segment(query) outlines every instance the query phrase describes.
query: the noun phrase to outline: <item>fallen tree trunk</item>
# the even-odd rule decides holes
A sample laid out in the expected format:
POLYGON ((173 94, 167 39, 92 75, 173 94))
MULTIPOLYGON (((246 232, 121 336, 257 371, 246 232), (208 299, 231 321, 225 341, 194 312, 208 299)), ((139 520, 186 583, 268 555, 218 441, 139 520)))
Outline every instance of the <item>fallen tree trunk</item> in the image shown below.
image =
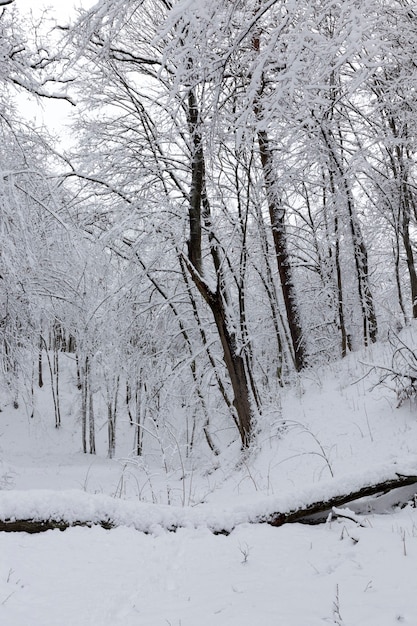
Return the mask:
MULTIPOLYGON (((210 514, 205 521, 202 509, 198 518, 193 518, 192 514, 187 515, 187 510, 171 508, 172 513, 168 517, 165 512, 171 507, 165 507, 160 519, 156 516, 150 521, 141 519, 141 513, 143 509, 131 510, 128 517, 118 516, 114 511, 115 501, 109 497, 107 506, 113 505, 113 513, 105 512, 106 503, 89 519, 80 515, 80 519, 66 519, 64 514, 52 513, 48 518, 46 514, 38 514, 32 519, 25 517, 19 518, 15 515, 0 519, 0 531, 36 533, 57 529, 62 531, 68 528, 80 526, 85 527, 100 526, 105 529, 109 529, 124 525, 132 527, 142 532, 151 533, 154 524, 172 532, 181 527, 206 527, 216 534, 228 534, 240 523, 266 523, 275 527, 288 523, 300 522, 305 523, 319 523, 325 520, 334 507, 339 507, 363 498, 381 494, 386 494, 404 487, 417 484, 417 475, 394 474, 394 477, 360 487, 347 493, 337 495, 288 511, 273 511, 267 514, 253 514, 233 518, 233 513, 228 524, 224 523, 223 528, 220 520, 210 520, 210 514)), ((151 505, 146 505, 144 517, 148 517, 151 505)), ((404 502, 398 501, 399 505, 409 500, 409 492, 404 502)), ((157 507, 153 507, 153 512, 157 511, 157 507)))
POLYGON ((32 519, 23 519, 19 520, 8 520, 0 521, 0 532, 24 532, 32 534, 36 534, 50 530, 58 530, 63 531, 71 527, 87 527, 100 526, 105 529, 108 530, 116 527, 116 524, 114 524, 108 520, 104 520, 97 522, 93 522, 75 521, 71 522, 67 521, 50 519, 46 520, 32 519))
MULTIPOLYGON (((286 523, 297 522, 309 523, 309 518, 321 514, 329 514, 334 507, 339 507, 346 504, 351 503, 362 498, 386 493, 408 486, 417 484, 417 475, 403 475, 397 474, 396 478, 387 480, 371 485, 365 486, 355 491, 332 497, 327 500, 312 503, 304 508, 297 509, 292 511, 280 513, 275 513, 267 517, 264 521, 273 526, 277 527, 286 523)), ((310 523, 316 523, 314 520, 310 523)))

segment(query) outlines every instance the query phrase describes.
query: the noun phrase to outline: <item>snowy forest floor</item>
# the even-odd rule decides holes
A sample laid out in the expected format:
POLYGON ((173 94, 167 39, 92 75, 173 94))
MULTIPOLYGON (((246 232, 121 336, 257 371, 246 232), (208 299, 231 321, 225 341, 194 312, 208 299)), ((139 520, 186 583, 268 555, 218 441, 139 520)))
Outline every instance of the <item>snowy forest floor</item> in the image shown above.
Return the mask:
MULTIPOLYGON (((202 447, 186 458, 177 445, 164 448, 164 464, 153 450, 139 459, 130 454, 133 436, 129 424, 119 424, 117 458, 105 459, 105 424, 99 429, 97 457, 80 453, 80 429, 74 393, 63 381, 63 425, 55 430, 47 386, 37 395, 37 408, 32 419, 23 402, 17 410, 5 395, 0 416, 0 519, 21 515, 34 517, 54 507, 64 516, 92 516, 96 507, 112 501, 124 512, 123 525, 113 529, 75 527, 62 532, 54 529, 41 534, 0 533, 0 624, 10 626, 250 626, 318 626, 325 623, 341 626, 387 626, 400 623, 417 625, 417 512, 412 491, 381 498, 370 498, 355 506, 354 521, 343 517, 317 526, 290 524, 277 528, 247 522, 255 510, 257 514, 277 506, 292 508, 330 494, 334 485, 347 491, 362 482, 381 479, 395 467, 417 471, 417 423, 415 402, 407 399, 400 408, 391 384, 374 386, 380 375, 371 365, 391 366, 392 347, 382 343, 330 366, 304 372, 292 387, 284 390, 275 412, 264 416, 256 446, 242 463, 237 445, 228 446, 217 459, 202 447), (207 518, 232 531, 228 536, 213 534, 203 521, 207 518), (184 527, 169 533, 163 521, 175 513, 184 527), (147 535, 133 528, 138 506, 147 535), (409 504, 396 506, 401 499, 409 504)), ((416 331, 409 330, 401 337, 412 347, 417 345, 416 331)))

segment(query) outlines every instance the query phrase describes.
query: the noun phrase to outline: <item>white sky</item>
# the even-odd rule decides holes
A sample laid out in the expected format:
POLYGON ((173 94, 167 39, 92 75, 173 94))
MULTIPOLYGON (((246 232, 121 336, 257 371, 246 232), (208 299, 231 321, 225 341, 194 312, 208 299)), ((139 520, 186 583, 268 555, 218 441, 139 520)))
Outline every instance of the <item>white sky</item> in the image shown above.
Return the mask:
MULTIPOLYGON (((36 124, 45 122, 52 132, 59 134, 65 143, 69 142, 68 134, 65 127, 68 122, 68 116, 72 111, 74 107, 64 101, 56 101, 46 99, 42 101, 41 105, 37 106, 33 99, 22 94, 21 99, 19 96, 19 103, 21 103, 21 111, 27 119, 34 120, 36 124)), ((76 16, 76 8, 82 7, 86 9, 97 3, 97 0, 15 0, 15 6, 21 14, 32 12, 34 17, 38 17, 46 9, 50 17, 54 18, 62 24, 68 23, 71 17, 76 16)))
POLYGON ((26 12, 32 10, 35 15, 38 15, 43 9, 47 8, 61 20, 66 21, 69 17, 75 13, 75 7, 79 7, 88 8, 94 5, 98 0, 15 0, 15 4, 21 12, 26 12))

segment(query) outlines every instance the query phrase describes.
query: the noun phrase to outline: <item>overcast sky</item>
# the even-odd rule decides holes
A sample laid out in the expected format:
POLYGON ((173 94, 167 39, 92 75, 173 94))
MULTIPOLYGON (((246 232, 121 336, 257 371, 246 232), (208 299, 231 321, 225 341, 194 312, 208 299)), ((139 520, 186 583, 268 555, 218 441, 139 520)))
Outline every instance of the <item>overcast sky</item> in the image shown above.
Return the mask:
MULTIPOLYGON (((53 132, 61 136, 62 139, 66 144, 68 140, 68 132, 65 128, 69 121, 68 116, 73 109, 70 105, 62 101, 56 101, 45 99, 39 106, 34 99, 21 94, 18 98, 19 106, 23 115, 37 125, 43 122, 45 122, 53 132)), ((47 8, 50 17, 55 17, 61 24, 68 23, 69 19, 76 15, 76 7, 89 8, 98 2, 96 0, 14 0, 15 7, 22 13, 32 12, 36 18, 47 8)))
POLYGON ((75 13, 75 7, 83 6, 84 8, 88 8, 94 5, 98 0, 15 0, 16 6, 22 11, 33 11, 36 16, 45 8, 47 8, 61 20, 67 21, 69 17, 75 13))

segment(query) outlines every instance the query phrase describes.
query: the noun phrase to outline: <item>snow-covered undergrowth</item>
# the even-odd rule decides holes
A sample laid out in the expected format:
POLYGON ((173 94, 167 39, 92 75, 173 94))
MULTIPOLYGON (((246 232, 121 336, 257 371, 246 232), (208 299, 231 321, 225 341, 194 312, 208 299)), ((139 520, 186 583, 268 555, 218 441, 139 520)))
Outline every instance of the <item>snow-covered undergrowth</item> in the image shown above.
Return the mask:
MULTIPOLYGON (((171 447, 145 449, 142 459, 131 454, 133 435, 127 420, 118 422, 116 459, 106 459, 106 426, 98 414, 98 456, 82 455, 77 396, 68 383, 72 372, 62 374, 62 428, 55 429, 48 388, 38 391, 33 419, 22 401, 16 410, 4 395, 0 420, 0 518, 45 516, 48 511, 57 518, 97 520, 105 515, 123 525, 110 531, 98 527, 51 531, 38 535, 0 533, 0 624, 19 626, 121 625, 158 626, 252 625, 311 626, 322 624, 381 626, 400 623, 417 624, 416 564, 417 555, 417 511, 413 506, 411 490, 397 497, 410 503, 395 508, 396 498, 361 503, 359 523, 343 517, 316 527, 292 524, 277 528, 247 523, 268 511, 292 508, 401 473, 417 473, 417 423, 415 402, 410 398, 397 409, 398 399, 389 379, 375 387, 381 373, 371 365, 391 366, 392 347, 380 344, 328 367, 312 369, 300 376, 293 388, 285 389, 261 419, 256 445, 242 461, 236 444, 225 447, 218 458, 200 444, 188 456, 174 438, 171 447), (229 536, 214 535, 208 528, 233 530, 229 536), (163 527, 183 525, 173 534, 163 527), (150 532, 147 536, 134 528, 150 532)), ((414 340, 411 330, 404 338, 411 345, 414 340)))

